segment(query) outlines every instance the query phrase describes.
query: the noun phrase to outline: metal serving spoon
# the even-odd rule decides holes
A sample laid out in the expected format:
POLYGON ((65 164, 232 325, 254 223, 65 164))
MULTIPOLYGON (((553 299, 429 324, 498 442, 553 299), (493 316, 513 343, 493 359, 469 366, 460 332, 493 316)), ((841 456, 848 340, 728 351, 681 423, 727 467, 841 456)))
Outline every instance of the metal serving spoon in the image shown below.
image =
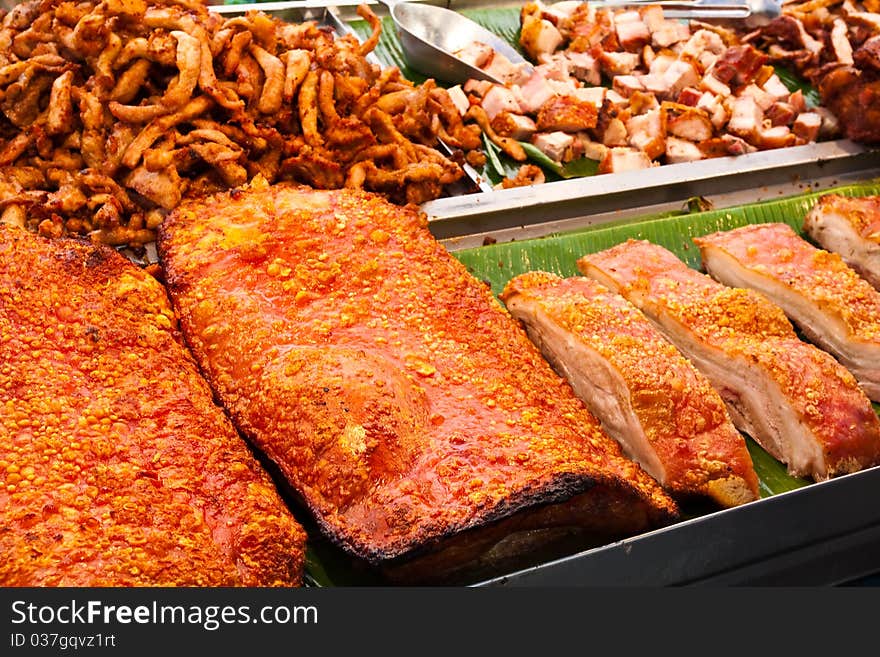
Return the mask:
POLYGON ((519 52, 506 41, 458 12, 435 5, 414 3, 403 0, 379 0, 386 5, 397 30, 403 53, 409 66, 425 75, 451 83, 460 83, 470 79, 483 79, 498 83, 503 83, 491 74, 467 63, 452 53, 478 42, 491 47, 508 58, 512 63, 524 66, 527 72, 531 72, 532 66, 519 52))

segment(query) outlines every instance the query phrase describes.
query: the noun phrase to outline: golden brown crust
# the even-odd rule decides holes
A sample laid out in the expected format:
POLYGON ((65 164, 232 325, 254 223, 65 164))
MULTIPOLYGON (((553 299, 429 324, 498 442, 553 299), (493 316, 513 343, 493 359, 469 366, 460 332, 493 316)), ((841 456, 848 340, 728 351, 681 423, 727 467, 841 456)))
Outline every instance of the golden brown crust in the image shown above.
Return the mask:
POLYGON ((0 541, 0 582, 4 585, 134 586, 295 585, 301 581, 306 536, 278 495, 271 482, 211 397, 211 392, 181 342, 172 310, 161 284, 109 248, 72 240, 47 241, 20 229, 0 226, 0 541))
POLYGON ((827 194, 820 197, 817 201, 816 207, 825 211, 833 212, 848 221, 857 235, 869 241, 880 244, 880 196, 849 197, 837 194, 827 194))
POLYGON ((752 501, 759 497, 758 480, 743 438, 732 425, 722 399, 706 379, 634 306, 595 281, 580 277, 564 279, 549 273, 531 272, 511 279, 500 297, 506 302, 519 295, 528 297, 540 306, 543 313, 587 348, 600 354, 619 374, 629 390, 632 408, 645 432, 647 441, 659 458, 665 472, 664 486, 674 494, 682 496, 705 495, 726 506, 752 501))
POLYGON ((696 341, 730 359, 732 367, 758 366, 768 374, 799 419, 817 440, 824 462, 823 470, 813 475, 824 477, 854 471, 880 463, 880 421, 852 374, 826 353, 799 339, 781 309, 758 292, 740 288, 729 288, 691 268, 663 247, 646 241, 631 239, 610 249, 578 259, 578 268, 584 274, 613 280, 622 295, 653 317, 667 318, 678 325, 696 341))
POLYGON ((848 339, 868 343, 880 343, 880 293, 844 262, 839 255, 816 248, 799 236, 785 223, 750 225, 693 239, 699 249, 718 248, 726 252, 739 263, 755 273, 785 284, 787 288, 814 304, 825 313, 837 319, 848 332, 848 339))
MULTIPOLYGON (((432 237, 416 208, 397 208, 378 196, 352 190, 325 192, 287 185, 248 189, 187 204, 172 215, 160 232, 160 253, 183 330, 212 385, 237 424, 280 468, 330 537, 357 556, 378 565, 439 548, 445 539, 538 505, 560 503, 597 485, 633 499, 626 517, 616 520, 631 531, 671 519, 676 507, 649 476, 625 458, 490 293, 432 237)), ((578 511, 563 503, 554 523, 574 522, 578 511)), ((608 517, 613 505, 605 504, 592 517, 608 517)))

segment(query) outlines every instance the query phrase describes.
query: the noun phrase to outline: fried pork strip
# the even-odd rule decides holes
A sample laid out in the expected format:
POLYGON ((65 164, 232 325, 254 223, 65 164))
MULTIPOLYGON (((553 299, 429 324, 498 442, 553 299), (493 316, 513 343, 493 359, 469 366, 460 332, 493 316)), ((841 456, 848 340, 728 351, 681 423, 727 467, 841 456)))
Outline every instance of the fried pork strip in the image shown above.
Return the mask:
POLYGON ((328 537, 360 560, 401 581, 424 581, 458 577, 489 550, 505 552, 504 539, 543 540, 555 530, 575 530, 605 537, 635 532, 671 520, 676 506, 655 481, 622 453, 486 288, 472 277, 430 234, 424 217, 411 207, 401 208, 361 190, 318 191, 289 184, 263 185, 187 203, 165 220, 157 242, 171 295, 192 350, 218 396, 244 434, 277 465, 328 537))
POLYGON ((853 198, 836 194, 826 194, 819 198, 816 204, 804 218, 803 231, 825 249, 840 254, 841 258, 876 288, 880 290, 880 196, 870 196, 853 198))
POLYGON ((663 247, 641 240, 630 240, 605 251, 578 259, 579 270, 623 295, 647 315, 661 330, 709 379, 727 404, 734 423, 751 436, 774 457, 787 465, 790 474, 820 480, 870 467, 880 462, 880 421, 851 373, 825 352, 799 339, 782 310, 755 290, 728 287, 691 268, 663 247))
POLYGON ((880 293, 843 262, 839 255, 815 247, 795 233, 791 227, 782 222, 747 226, 694 239, 700 250, 705 268, 717 280, 729 286, 751 288, 761 292, 782 308, 809 340, 835 356, 856 378, 862 388, 871 399, 880 401, 880 293))
POLYGON ((556 370, 565 378, 610 435, 675 497, 707 496, 726 508, 758 499, 758 479, 744 440, 734 427, 720 397, 708 381, 633 305, 592 279, 577 277, 564 279, 550 273, 532 272, 512 278, 500 296, 510 312, 524 323, 529 335, 556 370))
POLYGON ((305 535, 265 473, 211 396, 211 392, 182 343, 167 295, 157 281, 109 248, 72 240, 46 240, 21 229, 0 226, 0 522, 0 584, 7 586, 259 586, 299 584, 303 566, 305 535))

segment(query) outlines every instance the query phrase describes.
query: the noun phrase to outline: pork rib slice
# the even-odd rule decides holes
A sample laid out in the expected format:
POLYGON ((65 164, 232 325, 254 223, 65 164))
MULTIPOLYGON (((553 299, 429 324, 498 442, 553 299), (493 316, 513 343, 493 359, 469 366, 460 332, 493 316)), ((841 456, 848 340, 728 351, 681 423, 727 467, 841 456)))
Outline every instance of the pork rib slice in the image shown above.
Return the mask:
POLYGON ((395 206, 380 196, 353 190, 320 191, 288 184, 270 186, 259 180, 254 186, 188 203, 167 217, 158 242, 169 289, 196 358, 235 423, 276 466, 328 537, 360 561, 399 581, 457 581, 481 561, 489 571, 509 557, 529 557, 530 541, 542 541, 559 531, 576 531, 607 539, 664 524, 676 516, 676 504, 648 474, 624 456, 483 283, 475 279, 430 233, 426 218, 414 209, 395 206))
POLYGON ((729 286, 751 288, 763 293, 781 308, 811 342, 834 355, 856 378, 862 388, 871 399, 880 401, 880 293, 842 261, 839 255, 815 247, 796 233, 789 225, 781 223, 751 225, 694 239, 700 250, 705 268, 712 277, 729 286))
POLYGON ((880 420, 852 374, 824 351, 799 339, 782 310, 755 290, 728 287, 691 268, 664 247, 645 241, 632 239, 607 250, 578 259, 578 270, 622 294, 643 312, 708 377, 727 404, 733 422, 752 437, 773 456, 787 465, 790 474, 820 480, 876 465, 880 460, 880 420))
POLYGON ((0 226, 0 460, 8 464, 0 497, 0 584, 7 586, 292 586, 300 583, 305 557, 305 534, 265 472, 219 406, 182 341, 171 305, 160 282, 110 248, 71 239, 46 240, 22 229, 0 226))
POLYGON ((759 497, 758 480, 745 442, 732 423, 722 400, 707 380, 633 305, 592 279, 577 277, 564 279, 552 273, 532 272, 512 278, 500 296, 511 313, 524 323, 529 335, 556 370, 561 373, 610 435, 676 498, 704 496, 727 508, 755 500, 759 497))
POLYGON ((815 205, 806 215, 803 225, 804 232, 824 249, 837 253, 864 278, 870 282, 875 288, 880 289, 880 196, 850 197, 837 194, 827 194, 820 197, 815 205))

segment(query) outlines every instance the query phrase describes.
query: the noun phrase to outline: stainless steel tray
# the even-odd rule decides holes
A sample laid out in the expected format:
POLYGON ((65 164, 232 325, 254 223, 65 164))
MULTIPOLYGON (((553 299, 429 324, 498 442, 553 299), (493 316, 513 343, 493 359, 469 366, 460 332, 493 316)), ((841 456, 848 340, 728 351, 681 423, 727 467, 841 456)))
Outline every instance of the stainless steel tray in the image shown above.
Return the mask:
POLYGON ((880 490, 880 466, 819 483, 734 508, 720 511, 504 576, 481 582, 477 586, 661 586, 687 585, 718 586, 748 585, 825 586, 842 584, 880 572, 880 505, 875 501, 880 490))

